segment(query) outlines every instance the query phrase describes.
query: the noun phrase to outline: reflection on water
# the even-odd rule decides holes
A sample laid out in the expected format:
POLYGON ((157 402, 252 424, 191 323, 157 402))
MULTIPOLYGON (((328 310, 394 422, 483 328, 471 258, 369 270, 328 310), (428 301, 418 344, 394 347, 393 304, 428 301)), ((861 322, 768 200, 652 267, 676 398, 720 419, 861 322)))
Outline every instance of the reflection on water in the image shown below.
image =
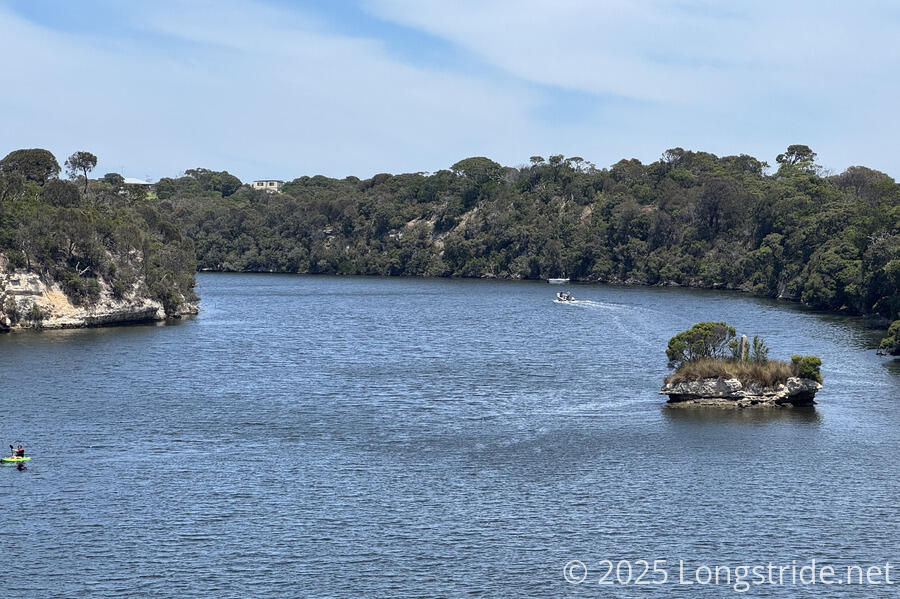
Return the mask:
POLYGON ((900 377, 900 357, 895 357, 890 359, 881 360, 881 362, 887 372, 892 375, 896 377, 900 377))
POLYGON ((730 409, 726 408, 714 409, 692 406, 673 407, 665 403, 660 410, 666 420, 673 422, 708 423, 731 422, 764 424, 770 422, 781 422, 818 425, 822 424, 823 414, 813 406, 789 408, 760 408, 730 409))

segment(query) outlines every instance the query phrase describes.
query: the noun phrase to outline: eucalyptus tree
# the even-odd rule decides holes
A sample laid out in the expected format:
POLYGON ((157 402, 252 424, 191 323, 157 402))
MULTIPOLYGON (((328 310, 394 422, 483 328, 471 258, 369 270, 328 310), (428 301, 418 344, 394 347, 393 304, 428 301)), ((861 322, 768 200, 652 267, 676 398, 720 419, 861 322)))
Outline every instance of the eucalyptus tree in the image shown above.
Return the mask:
POLYGON ((91 153, 86 151, 78 151, 69 156, 65 163, 66 171, 68 175, 71 179, 76 179, 81 173, 84 178, 84 192, 86 195, 88 188, 88 173, 97 165, 97 157, 91 153))

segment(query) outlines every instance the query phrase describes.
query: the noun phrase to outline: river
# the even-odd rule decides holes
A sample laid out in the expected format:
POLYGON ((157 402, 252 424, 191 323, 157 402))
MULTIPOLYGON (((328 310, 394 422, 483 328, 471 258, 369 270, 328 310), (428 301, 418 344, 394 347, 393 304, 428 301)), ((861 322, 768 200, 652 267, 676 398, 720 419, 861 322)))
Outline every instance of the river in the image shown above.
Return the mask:
MULTIPOLYGON (((21 440, 33 458, 26 471, 0 468, 0 483, 7 501, 0 542, 6 562, 0 587, 10 597, 531 597, 728 596, 735 585, 704 583, 702 567, 809 564, 871 567, 900 561, 900 515, 897 511, 900 438, 900 361, 875 356, 878 331, 867 330, 860 320, 805 311, 796 306, 725 292, 597 286, 570 286, 582 303, 552 303, 557 287, 535 282, 200 274, 201 314, 176 324, 10 334, 0 337, 3 446, 21 440), (825 382, 815 410, 725 411, 669 410, 657 392, 667 371, 664 347, 671 336, 702 320, 724 320, 744 333, 764 336, 774 358, 809 353, 822 357, 825 382), (636 586, 643 560, 656 565, 636 586)), ((894 596, 895 587, 865 583, 802 588, 789 580, 753 584, 749 597, 894 596)))

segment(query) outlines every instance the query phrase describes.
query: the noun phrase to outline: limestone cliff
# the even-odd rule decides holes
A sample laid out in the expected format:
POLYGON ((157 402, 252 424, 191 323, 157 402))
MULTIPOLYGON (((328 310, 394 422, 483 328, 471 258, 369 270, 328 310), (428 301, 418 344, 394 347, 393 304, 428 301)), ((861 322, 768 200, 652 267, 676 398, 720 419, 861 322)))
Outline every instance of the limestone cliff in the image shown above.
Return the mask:
POLYGON ((127 292, 116 298, 107 282, 99 280, 100 292, 98 300, 88 305, 75 305, 56 281, 50 280, 36 273, 20 270, 8 271, 6 258, 0 253, 0 331, 13 329, 32 328, 54 329, 87 327, 163 320, 197 313, 197 302, 185 300, 177 309, 167 314, 162 303, 147 296, 139 281, 127 292))
POLYGON ((696 406, 710 406, 732 408, 761 407, 792 407, 811 406, 815 404, 814 396, 823 385, 810 379, 791 377, 786 382, 769 386, 764 386, 754 382, 744 384, 737 379, 707 378, 691 381, 664 384, 660 393, 669 396, 668 405, 673 407, 696 406))

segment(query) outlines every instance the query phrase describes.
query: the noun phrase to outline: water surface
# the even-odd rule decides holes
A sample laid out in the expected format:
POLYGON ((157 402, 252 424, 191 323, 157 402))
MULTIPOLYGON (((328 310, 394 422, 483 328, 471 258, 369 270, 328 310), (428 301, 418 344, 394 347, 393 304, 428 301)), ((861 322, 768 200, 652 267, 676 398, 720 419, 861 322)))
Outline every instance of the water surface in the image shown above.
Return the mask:
MULTIPOLYGON (((900 562, 900 518, 897 509, 900 437, 900 365, 869 350, 878 336, 856 320, 801 311, 794 306, 724 292, 572 286, 580 304, 553 303, 556 288, 543 283, 201 274, 202 314, 175 325, 11 334, 0 337, 3 411, 0 427, 3 445, 22 440, 33 457, 27 472, 0 468, 0 484, 9 502, 0 542, 5 557, 17 556, 26 567, 4 570, 0 584, 6 595, 21 597, 504 597, 730 595, 730 587, 600 587, 601 560, 665 559, 672 577, 680 559, 693 566, 823 561, 836 565, 900 562), (775 357, 812 353, 821 357, 826 381, 815 410, 716 412, 667 409, 657 391, 666 370, 664 348, 669 337, 701 320, 724 320, 744 333, 763 335, 775 357), (565 583, 562 566, 573 558, 589 566, 589 578, 581 586, 565 583)), ((823 594, 825 588, 767 585, 752 588, 750 596, 783 597, 823 594)), ((895 596, 892 587, 833 586, 827 596, 895 596)))

